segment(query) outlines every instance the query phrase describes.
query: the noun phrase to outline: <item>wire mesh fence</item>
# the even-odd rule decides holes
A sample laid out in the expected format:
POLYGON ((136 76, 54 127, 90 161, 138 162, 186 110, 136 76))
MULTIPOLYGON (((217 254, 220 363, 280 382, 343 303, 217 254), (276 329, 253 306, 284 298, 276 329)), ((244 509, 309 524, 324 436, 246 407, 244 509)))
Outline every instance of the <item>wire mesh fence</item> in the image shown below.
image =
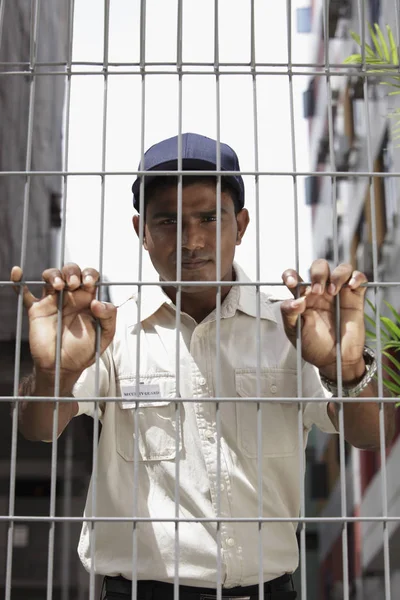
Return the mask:
POLYGON ((112 586, 122 583, 125 597, 183 597, 190 589, 214 597, 293 598, 291 573, 300 599, 396 598, 399 574, 398 429, 396 386, 399 382, 396 342, 400 339, 397 317, 399 274, 397 107, 398 75, 399 3, 345 0, 297 3, 203 1, 63 2, 0 0, 0 192, 4 209, 0 219, 1 407, 3 411, 0 492, 1 557, 5 581, 0 586, 6 600, 28 598, 97 599, 107 575, 106 597, 113 598, 112 586), (366 306, 377 376, 368 378, 373 364, 362 350, 364 330, 362 314, 364 288, 372 305, 366 306), (318 362, 328 344, 332 364, 318 362), (348 317, 350 294, 361 299, 348 317), (149 579, 169 586, 143 587, 149 579), (301 302, 307 302, 307 313, 298 318, 301 302), (359 50, 360 61, 343 62, 359 50))

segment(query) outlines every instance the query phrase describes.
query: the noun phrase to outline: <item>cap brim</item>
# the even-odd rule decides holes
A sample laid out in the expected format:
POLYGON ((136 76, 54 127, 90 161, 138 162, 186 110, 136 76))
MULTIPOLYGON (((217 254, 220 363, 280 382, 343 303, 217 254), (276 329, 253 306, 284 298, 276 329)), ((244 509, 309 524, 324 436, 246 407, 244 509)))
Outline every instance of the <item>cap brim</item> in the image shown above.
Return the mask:
MULTIPOLYGON (((189 170, 198 171, 198 175, 201 176, 202 171, 211 171, 216 170, 215 164, 197 159, 182 159, 182 170, 189 170)), ((155 171, 169 171, 171 176, 176 176, 173 171, 177 171, 177 160, 174 160, 161 164, 147 172, 144 176, 144 183, 145 187, 151 182, 160 177, 161 176, 152 174, 155 171)), ((244 186, 242 180, 242 187, 237 179, 243 180, 239 174, 237 178, 233 176, 223 176, 238 192, 241 206, 243 209, 244 203, 244 186)), ((134 182, 132 186, 132 190, 134 198, 134 207, 137 212, 140 212, 140 187, 142 176, 139 176, 134 182)))

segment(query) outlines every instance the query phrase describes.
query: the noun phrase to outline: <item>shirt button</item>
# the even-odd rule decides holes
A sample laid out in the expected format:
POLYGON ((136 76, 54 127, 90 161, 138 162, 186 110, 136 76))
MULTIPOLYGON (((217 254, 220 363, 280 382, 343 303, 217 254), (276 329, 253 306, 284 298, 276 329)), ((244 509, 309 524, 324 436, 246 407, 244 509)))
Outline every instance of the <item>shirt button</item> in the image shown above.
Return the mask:
POLYGON ((202 386, 204 386, 206 383, 206 379, 203 377, 202 376, 199 380, 199 384, 202 386))
POLYGON ((205 436, 209 439, 213 439, 214 437, 214 432, 211 430, 206 430, 205 432, 205 436))
POLYGON ((223 491, 225 490, 225 486, 222 482, 220 485, 220 491, 224 492, 223 491))
POLYGON ((277 387, 274 383, 273 385, 271 385, 270 389, 271 393, 275 394, 277 391, 277 387))
POLYGON ((235 540, 232 538, 228 538, 226 541, 227 546, 231 547, 235 546, 235 540))

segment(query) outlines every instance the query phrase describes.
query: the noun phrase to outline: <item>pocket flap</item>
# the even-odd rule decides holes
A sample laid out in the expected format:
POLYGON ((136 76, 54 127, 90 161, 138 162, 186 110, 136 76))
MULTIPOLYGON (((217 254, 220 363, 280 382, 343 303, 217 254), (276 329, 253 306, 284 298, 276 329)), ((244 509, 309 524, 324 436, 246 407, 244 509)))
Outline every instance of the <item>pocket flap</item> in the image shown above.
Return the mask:
POLYGON ((259 374, 259 383, 257 386, 257 370, 252 368, 250 369, 236 369, 235 374, 235 382, 237 394, 241 397, 248 398, 257 398, 258 389, 261 398, 269 398, 296 397, 297 393, 297 372, 280 369, 260 369, 259 374))

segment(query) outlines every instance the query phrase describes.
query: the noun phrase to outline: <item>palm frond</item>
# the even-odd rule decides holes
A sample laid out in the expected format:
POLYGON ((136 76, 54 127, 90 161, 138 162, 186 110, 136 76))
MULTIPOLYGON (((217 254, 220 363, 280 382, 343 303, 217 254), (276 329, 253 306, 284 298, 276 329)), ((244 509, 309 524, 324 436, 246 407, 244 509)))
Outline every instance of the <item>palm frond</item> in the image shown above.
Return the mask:
POLYGON ((380 57, 379 58, 383 60, 384 56, 381 46, 375 33, 373 27, 369 24, 368 23, 368 27, 371 37, 371 38, 375 47, 376 54, 380 57))
MULTIPOLYGON (((388 85, 393 88, 400 88, 400 75, 399 70, 394 67, 399 67, 399 58, 397 46, 393 32, 389 25, 386 25, 387 40, 378 23, 374 23, 374 26, 368 23, 368 29, 371 37, 372 45, 363 42, 357 33, 351 31, 351 37, 360 47, 364 49, 365 55, 355 53, 345 59, 343 63, 357 65, 365 63, 374 75, 384 75, 387 79, 384 81, 380 81, 381 84, 388 85), (388 77, 391 81, 387 81, 388 77), (381 68, 386 66, 388 68, 381 68)), ((400 109, 396 109, 393 113, 388 115, 399 119, 395 126, 400 125, 400 109)), ((400 89, 389 91, 388 95, 392 96, 400 94, 400 89)), ((398 139, 399 135, 393 135, 394 139, 398 139)))
MULTIPOLYGON (((386 389, 392 394, 400 398, 400 314, 390 303, 385 301, 385 303, 391 314, 391 318, 384 316, 380 316, 379 320, 375 320, 370 316, 365 313, 365 319, 368 325, 372 326, 373 331, 370 329, 366 332, 369 339, 375 343, 377 340, 377 333, 380 332, 381 345, 382 355, 385 356, 389 364, 382 363, 383 375, 383 383, 386 389)), ((375 305, 368 299, 366 301, 375 318, 377 317, 377 310, 375 305)))

